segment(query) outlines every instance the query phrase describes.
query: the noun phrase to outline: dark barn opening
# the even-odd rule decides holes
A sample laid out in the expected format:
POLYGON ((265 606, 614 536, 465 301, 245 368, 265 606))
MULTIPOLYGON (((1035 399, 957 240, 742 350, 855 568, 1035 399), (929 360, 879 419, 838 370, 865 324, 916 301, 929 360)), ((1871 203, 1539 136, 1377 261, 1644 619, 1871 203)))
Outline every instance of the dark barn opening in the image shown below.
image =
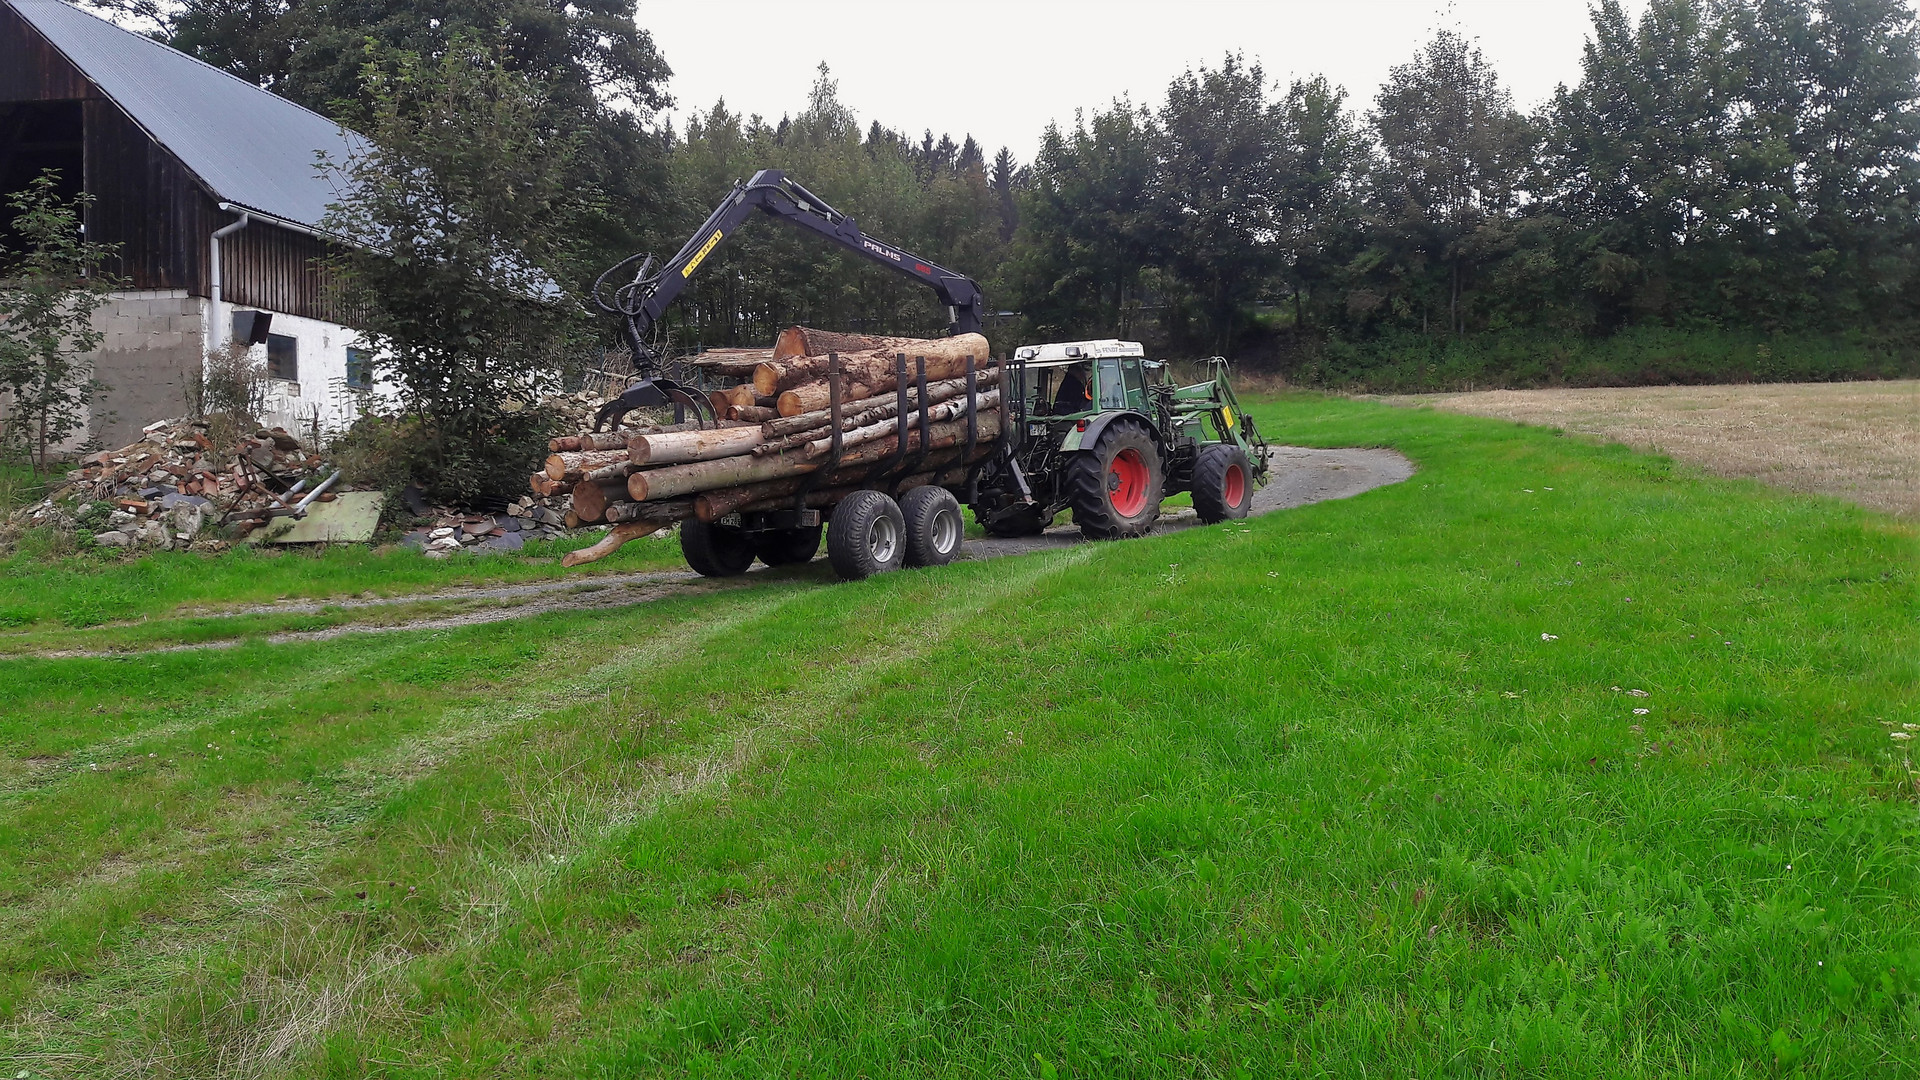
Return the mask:
POLYGON ((19 238, 13 227, 15 214, 10 197, 28 187, 46 169, 58 172, 58 191, 63 201, 76 198, 84 186, 83 112, 80 100, 0 103, 0 198, 7 201, 0 205, 0 242, 9 251, 18 250, 19 238))

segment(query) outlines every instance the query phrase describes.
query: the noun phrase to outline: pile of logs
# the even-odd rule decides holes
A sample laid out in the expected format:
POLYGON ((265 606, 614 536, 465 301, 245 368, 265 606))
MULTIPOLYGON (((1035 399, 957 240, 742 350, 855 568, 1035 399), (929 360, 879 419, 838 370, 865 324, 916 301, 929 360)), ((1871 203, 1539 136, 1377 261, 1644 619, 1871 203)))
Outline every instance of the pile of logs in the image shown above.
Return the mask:
POLYGON ((1000 432, 1000 373, 978 333, 933 340, 846 335, 794 327, 782 333, 774 349, 703 354, 699 361, 715 379, 739 379, 738 385, 709 394, 721 420, 716 428, 689 423, 553 439, 544 470, 530 480, 535 494, 572 493, 572 511, 580 522, 613 524, 605 540, 562 560, 568 567, 602 558, 626 542, 693 516, 710 523, 733 513, 832 505, 863 484, 894 481, 905 467, 915 469, 898 486, 961 483, 971 465, 989 452, 1000 432), (920 371, 924 367, 926 432, 921 429, 920 371), (837 440, 833 406, 833 381, 839 385, 837 440), (971 432, 969 422, 969 362, 973 365, 971 432), (907 410, 905 447, 901 445, 901 407, 907 410), (899 375, 902 355, 907 376, 904 393, 899 375))

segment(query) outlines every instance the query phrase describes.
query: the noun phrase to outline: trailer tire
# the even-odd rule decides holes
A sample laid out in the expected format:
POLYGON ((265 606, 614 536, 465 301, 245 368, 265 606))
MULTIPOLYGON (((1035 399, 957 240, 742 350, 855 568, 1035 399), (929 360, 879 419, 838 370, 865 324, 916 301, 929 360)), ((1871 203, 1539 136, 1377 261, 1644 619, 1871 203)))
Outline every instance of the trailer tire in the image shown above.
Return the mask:
POLYGON ((1041 507, 1034 505, 1026 505, 1018 512, 996 521, 991 519, 992 511, 985 511, 976 505, 974 512, 975 519, 990 536, 1005 538, 1021 538, 1040 535, 1050 523, 1050 518, 1043 520, 1041 507))
POLYGON ((905 566, 914 567, 929 567, 946 565, 959 555, 964 535, 964 520, 958 499, 944 487, 927 485, 909 490, 899 501, 905 525, 906 535, 905 566))
POLYGON ((899 506, 890 497, 878 491, 862 490, 849 495, 836 506, 830 519, 827 535, 828 557, 836 574, 844 580, 856 581, 901 567, 907 546, 904 519, 899 506))
POLYGON ((681 523, 680 536, 683 555, 690 568, 705 577, 731 577, 745 573, 753 563, 755 552, 751 539, 744 530, 734 526, 716 525, 690 518, 681 523))
POLYGON ((1226 520, 1247 518, 1250 509, 1252 496, 1252 473, 1246 454, 1239 447, 1223 442, 1202 447, 1193 468, 1192 502, 1199 518, 1206 525, 1226 520))
POLYGON ((818 552, 822 531, 821 525, 814 526, 769 530, 754 534, 752 540, 754 551, 761 562, 770 567, 808 563, 818 552))
POLYGON ((1147 534, 1160 514, 1164 475, 1158 448, 1148 430, 1138 421, 1118 418, 1103 429, 1094 447, 1074 454, 1064 470, 1063 480, 1076 523, 1087 538, 1098 540, 1130 538, 1147 534))

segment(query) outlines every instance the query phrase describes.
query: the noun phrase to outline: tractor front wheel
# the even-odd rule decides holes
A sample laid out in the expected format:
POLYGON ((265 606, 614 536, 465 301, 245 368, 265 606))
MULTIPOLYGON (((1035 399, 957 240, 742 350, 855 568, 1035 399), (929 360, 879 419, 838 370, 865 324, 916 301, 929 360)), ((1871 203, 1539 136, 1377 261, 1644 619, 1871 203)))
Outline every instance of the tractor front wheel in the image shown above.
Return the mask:
POLYGON ((1198 454, 1193 470, 1192 501, 1198 516, 1203 523, 1211 524, 1226 520, 1247 518, 1250 509, 1253 488, 1251 472, 1246 454, 1237 446, 1221 443, 1203 447, 1198 454))
POLYGON ((1149 532, 1160 513, 1163 484, 1162 464, 1156 444, 1146 428, 1138 422, 1122 419, 1110 423, 1101 433, 1094 447, 1075 454, 1065 470, 1064 479, 1075 521, 1087 538, 1099 540, 1136 537, 1149 532))

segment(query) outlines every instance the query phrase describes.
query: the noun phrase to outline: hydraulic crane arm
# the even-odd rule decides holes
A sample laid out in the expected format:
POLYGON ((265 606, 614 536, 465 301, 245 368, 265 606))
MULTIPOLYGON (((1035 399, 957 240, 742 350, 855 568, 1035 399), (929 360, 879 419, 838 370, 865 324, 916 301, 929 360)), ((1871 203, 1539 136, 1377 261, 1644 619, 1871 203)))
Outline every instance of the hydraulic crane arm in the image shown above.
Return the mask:
POLYGON ((983 297, 977 282, 861 232, 855 220, 836 210, 779 170, 761 170, 745 183, 738 183, 674 257, 657 267, 651 255, 637 255, 606 271, 594 285, 594 298, 604 310, 623 317, 623 332, 634 352, 637 370, 651 375, 655 360, 646 344, 654 326, 712 251, 756 210, 811 231, 854 252, 929 286, 949 312, 951 334, 979 332, 983 297), (606 280, 638 262, 634 278, 627 284, 608 290, 606 280))

